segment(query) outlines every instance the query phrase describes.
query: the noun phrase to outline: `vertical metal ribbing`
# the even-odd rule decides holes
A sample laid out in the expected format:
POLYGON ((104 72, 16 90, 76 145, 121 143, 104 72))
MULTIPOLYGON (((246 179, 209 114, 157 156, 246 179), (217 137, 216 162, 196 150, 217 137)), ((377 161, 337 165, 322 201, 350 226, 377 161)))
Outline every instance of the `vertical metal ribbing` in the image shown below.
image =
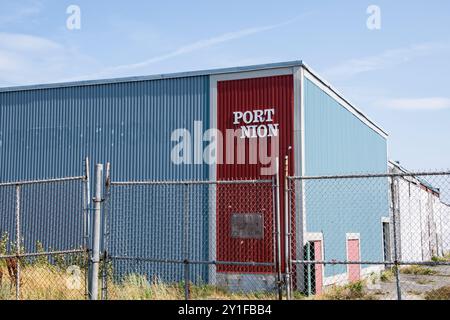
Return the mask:
POLYGON ((95 193, 94 206, 94 217, 93 240, 93 244, 91 262, 92 265, 90 277, 90 300, 98 300, 98 277, 99 273, 100 251, 100 243, 101 221, 101 211, 103 175, 103 164, 97 164, 96 167, 95 193))
POLYGON ((396 285, 397 295, 398 300, 402 300, 400 281, 399 274, 399 265, 398 246, 397 223, 398 198, 397 197, 397 180, 394 176, 391 179, 391 193, 392 209, 393 229, 394 251, 394 272, 396 281, 396 285))
POLYGON ((16 185, 16 206, 15 204, 16 211, 15 209, 16 217, 16 256, 17 254, 16 263, 16 271, 17 269, 16 278, 16 300, 20 300, 20 279, 21 275, 20 271, 20 261, 19 257, 21 253, 21 243, 20 238, 21 240, 20 225, 20 193, 21 189, 20 185, 16 185))
MULTIPOLYGON (((273 221, 272 226, 272 235, 273 257, 272 257, 275 268, 277 267, 277 252, 276 248, 277 244, 277 237, 276 216, 276 179, 275 174, 272 178, 272 217, 273 221)), ((277 279, 277 283, 281 280, 277 278, 277 269, 275 269, 274 275, 277 279)))

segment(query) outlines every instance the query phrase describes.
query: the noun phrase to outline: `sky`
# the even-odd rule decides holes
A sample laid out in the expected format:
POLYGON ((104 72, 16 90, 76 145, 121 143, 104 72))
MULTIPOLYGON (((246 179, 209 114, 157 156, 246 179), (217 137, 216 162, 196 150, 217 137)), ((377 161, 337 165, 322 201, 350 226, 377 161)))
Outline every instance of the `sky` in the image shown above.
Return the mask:
POLYGON ((441 170, 450 169, 450 2, 446 0, 423 1, 385 0, 309 1, 305 0, 287 1, 234 1, 167 1, 45 0, 0 0, 0 87, 45 83, 145 75, 296 60, 303 60, 367 115, 389 133, 389 158, 398 161, 409 170, 441 170), (379 8, 379 29, 368 28, 367 21, 373 21, 373 11, 367 11, 373 4, 379 8), (73 28, 73 11, 67 11, 72 4, 80 9, 80 28, 73 28))

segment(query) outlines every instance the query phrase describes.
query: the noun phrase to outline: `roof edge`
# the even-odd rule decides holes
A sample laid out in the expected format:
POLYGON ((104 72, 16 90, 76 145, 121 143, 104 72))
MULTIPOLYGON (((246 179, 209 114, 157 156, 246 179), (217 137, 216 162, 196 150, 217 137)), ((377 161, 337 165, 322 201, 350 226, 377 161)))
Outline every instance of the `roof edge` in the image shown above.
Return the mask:
POLYGON ((199 76, 204 76, 222 74, 244 72, 271 69, 286 68, 298 66, 302 66, 303 62, 299 59, 294 61, 263 64, 235 67, 212 69, 208 69, 196 71, 191 71, 172 73, 143 76, 135 76, 105 79, 91 80, 87 80, 68 82, 62 82, 42 84, 6 87, 0 88, 0 93, 7 92, 12 92, 37 90, 61 88, 98 85, 145 81, 180 78, 199 76))
POLYGON ((382 132, 386 138, 389 136, 387 132, 373 121, 329 83, 320 76, 309 66, 301 60, 295 60, 291 61, 245 66, 202 70, 196 71, 191 71, 143 76, 137 76, 116 78, 78 81, 53 83, 21 86, 16 86, 0 88, 0 93, 51 89, 89 86, 113 84, 147 81, 202 76, 215 75, 232 73, 249 72, 253 71, 274 69, 298 67, 304 68, 312 75, 330 90, 355 110, 357 114, 365 119, 382 132))
POLYGON ((323 78, 308 65, 306 63, 302 62, 301 66, 305 69, 320 82, 331 91, 351 107, 358 115, 366 120, 374 126, 383 133, 386 139, 390 136, 389 135, 386 130, 383 129, 383 128, 370 118, 353 103, 348 99, 338 90, 333 86, 326 80, 323 78))

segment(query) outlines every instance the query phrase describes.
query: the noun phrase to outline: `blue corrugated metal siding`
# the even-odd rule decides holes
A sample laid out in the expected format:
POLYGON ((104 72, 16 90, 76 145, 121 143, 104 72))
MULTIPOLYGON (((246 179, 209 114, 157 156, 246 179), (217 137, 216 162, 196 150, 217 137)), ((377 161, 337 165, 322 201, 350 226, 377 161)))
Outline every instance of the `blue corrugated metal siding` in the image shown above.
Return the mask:
MULTIPOLYGON (((204 261, 208 260, 207 250, 208 244, 208 208, 216 203, 211 203, 208 194, 210 186, 206 185, 180 185, 171 185, 112 186, 110 226, 112 234, 110 239, 111 255, 125 257, 143 257, 160 260, 177 260, 204 261), (137 198, 141 201, 132 201, 137 198)), ((133 266, 133 271, 142 274, 146 274, 149 280, 157 279, 168 282, 179 282, 183 280, 184 265, 180 263, 165 263, 143 262, 133 266)), ((207 267, 203 265, 190 265, 190 271, 193 276, 191 280, 197 283, 207 282, 207 267)), ((115 265, 116 275, 120 278, 130 270, 130 260, 116 260, 115 265)))
MULTIPOLYGON (((307 181, 305 187, 306 196, 307 232, 323 232, 325 259, 346 259, 346 233, 360 233, 361 240, 361 256, 362 260, 383 261, 381 217, 389 215, 388 185, 387 179, 375 179, 371 180, 317 180, 307 181)), ((309 80, 305 78, 305 159, 306 175, 310 176, 321 175, 333 175, 355 173, 387 173, 387 154, 386 139, 370 128, 309 80)), ((324 271, 327 276, 346 272, 346 266, 327 266, 324 271)))
MULTIPOLYGON (((21 238, 25 252, 35 252, 39 249, 36 246, 38 240, 48 250, 63 250, 80 249, 83 245, 83 213, 82 180, 76 180, 76 181, 30 185, 25 185, 20 188, 20 229, 21 238)), ((13 215, 14 211, 3 213, 13 215)))
POLYGON ((2 238, 7 235, 9 242, 5 243, 7 252, 0 252, 2 254, 10 252, 12 243, 15 243, 16 239, 16 220, 15 216, 16 188, 13 186, 6 187, 1 187, 0 190, 0 237, 2 238))
POLYGON ((113 175, 114 180, 133 179, 206 179, 207 167, 199 165, 185 166, 174 165, 170 160, 170 150, 173 145, 170 141, 172 131, 177 128, 185 128, 193 132, 193 124, 195 120, 202 120, 205 127, 209 126, 209 77, 197 77, 100 85, 0 93, 0 181, 25 180, 55 177, 81 175, 84 157, 88 156, 92 163, 104 163, 109 160, 114 166, 113 175))
MULTIPOLYGON (((203 121, 204 130, 209 129, 209 76, 194 77, 133 82, 115 83, 21 91, 0 92, 0 181, 11 181, 76 176, 83 175, 83 159, 88 156, 92 164, 110 162, 112 166, 112 177, 113 181, 144 180, 208 180, 208 165, 174 165, 171 160, 171 149, 176 143, 171 141, 171 134, 175 129, 184 128, 193 133, 194 120, 203 121)), ((184 258, 178 244, 176 225, 163 225, 165 221, 156 219, 167 215, 183 214, 178 210, 162 207, 150 212, 144 211, 152 202, 152 198, 137 193, 122 205, 137 208, 137 211, 125 210, 121 212, 113 210, 109 213, 117 225, 121 225, 126 231, 120 231, 120 226, 112 229, 110 253, 114 255, 125 253, 119 249, 123 244, 131 249, 126 253, 144 257, 152 253, 147 245, 152 239, 164 237, 172 241, 173 254, 184 258)), ((191 255, 191 259, 206 260, 208 252, 207 233, 207 224, 199 219, 200 229, 196 230, 196 251, 191 255)), ((34 211, 34 215, 41 217, 43 221, 58 223, 56 217, 63 217, 64 205, 50 210, 34 211)), ((47 247, 52 245, 53 229, 42 221, 41 240, 47 247)), ((79 225, 58 224, 58 234, 79 232, 79 225)), ((162 192, 159 197, 169 201, 173 195, 162 192)), ((206 201, 208 193, 198 193, 199 201, 206 201)), ((37 199, 28 199, 29 204, 38 208, 37 199)), ((56 201, 55 197, 51 198, 44 201, 56 201)), ((67 239, 67 244, 72 243, 74 239, 67 239)), ((2 226, 11 225, 2 221, 2 226)), ((91 177, 95 176, 91 167, 91 177)), ((147 269, 150 276, 153 271, 147 269)))

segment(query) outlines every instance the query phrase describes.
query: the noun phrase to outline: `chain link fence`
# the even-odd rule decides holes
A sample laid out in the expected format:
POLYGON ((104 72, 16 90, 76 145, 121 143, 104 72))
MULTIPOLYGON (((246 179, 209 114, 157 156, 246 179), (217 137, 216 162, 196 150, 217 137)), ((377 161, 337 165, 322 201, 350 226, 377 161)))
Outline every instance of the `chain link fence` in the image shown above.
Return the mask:
POLYGON ((0 183, 0 299, 46 299, 84 299, 86 295, 86 289, 88 258, 86 249, 88 240, 87 233, 88 214, 86 204, 88 196, 87 177, 71 177, 61 179, 0 183))
POLYGON ((291 237, 290 258, 288 262, 292 267, 291 284, 293 292, 305 297, 322 299, 450 299, 450 173, 445 172, 423 173, 393 172, 389 174, 309 177, 291 177, 288 184, 291 237))
POLYGON ((249 298, 264 297, 270 299, 276 298, 278 286, 275 250, 276 223, 275 212, 276 192, 273 180, 262 181, 128 182, 111 182, 107 190, 106 218, 104 243, 105 251, 102 270, 104 299, 155 299, 249 298))
POLYGON ((303 177, 286 177, 285 190, 280 190, 279 179, 223 181, 111 181, 108 165, 105 185, 102 165, 96 167, 95 195, 92 209, 89 176, 0 184, 0 299, 281 299, 450 299, 450 172, 411 173, 395 170, 387 174, 303 177))

